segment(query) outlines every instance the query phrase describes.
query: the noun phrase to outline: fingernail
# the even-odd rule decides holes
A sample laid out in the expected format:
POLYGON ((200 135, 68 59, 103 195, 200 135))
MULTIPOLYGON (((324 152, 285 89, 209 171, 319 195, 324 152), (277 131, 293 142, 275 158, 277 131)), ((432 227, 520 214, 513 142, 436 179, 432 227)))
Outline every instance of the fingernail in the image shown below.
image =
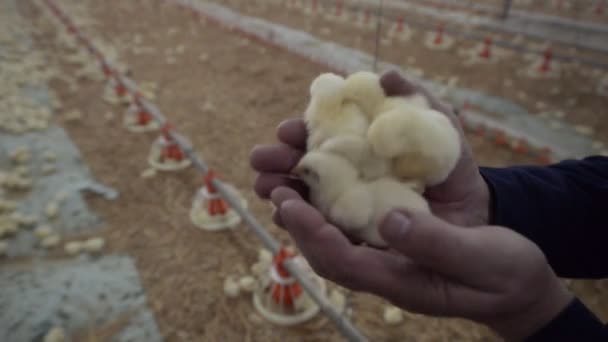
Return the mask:
POLYGON ((382 231, 386 237, 394 239, 398 239, 404 237, 410 229, 411 225, 410 219, 400 212, 396 211, 391 211, 387 216, 382 226, 382 231))

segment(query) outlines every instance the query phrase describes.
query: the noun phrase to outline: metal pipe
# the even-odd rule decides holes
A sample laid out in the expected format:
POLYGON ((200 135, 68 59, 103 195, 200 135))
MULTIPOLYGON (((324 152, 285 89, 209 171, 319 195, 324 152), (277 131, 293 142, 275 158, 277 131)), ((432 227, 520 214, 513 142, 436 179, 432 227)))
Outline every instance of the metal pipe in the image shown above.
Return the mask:
MULTIPOLYGON (((287 259, 284 264, 291 274, 326 315, 334 322, 336 326, 349 341, 364 342, 368 340, 350 321, 336 310, 327 299, 313 284, 308 277, 293 259, 287 259)), ((281 245, 249 211, 243 207, 241 201, 231 193, 223 182, 214 177, 212 183, 226 202, 240 215, 244 222, 258 237, 264 246, 274 254, 280 251, 281 245)), ((168 133, 196 168, 205 176, 210 170, 206 163, 195 152, 191 144, 175 131, 171 130, 168 133)), ((159 108, 145 98, 141 98, 140 103, 160 125, 165 125, 168 121, 159 108)), ((123 75, 116 75, 117 80, 124 85, 132 96, 141 93, 135 81, 123 75)), ((78 36, 87 47, 89 51, 98 51, 85 35, 77 31, 78 36)), ((57 7, 52 0, 45 0, 49 7, 57 7)), ((109 62, 104 61, 112 70, 116 70, 109 62)))

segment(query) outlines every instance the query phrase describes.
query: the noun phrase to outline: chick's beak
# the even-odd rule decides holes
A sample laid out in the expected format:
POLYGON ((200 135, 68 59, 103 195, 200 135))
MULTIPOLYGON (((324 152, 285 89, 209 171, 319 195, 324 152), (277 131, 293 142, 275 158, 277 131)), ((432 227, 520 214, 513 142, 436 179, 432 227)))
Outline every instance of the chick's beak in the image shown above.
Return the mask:
POLYGON ((291 174, 295 176, 301 176, 303 171, 303 166, 301 164, 297 164, 291 171, 291 174))

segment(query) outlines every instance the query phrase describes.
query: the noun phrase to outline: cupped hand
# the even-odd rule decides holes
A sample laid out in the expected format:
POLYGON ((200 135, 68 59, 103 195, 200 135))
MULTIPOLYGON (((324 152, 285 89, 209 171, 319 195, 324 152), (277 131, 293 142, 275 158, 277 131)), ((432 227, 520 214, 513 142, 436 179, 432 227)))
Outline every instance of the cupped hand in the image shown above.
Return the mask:
POLYGON ((487 325, 508 340, 521 340, 531 335, 556 317, 572 301, 572 296, 552 271, 543 254, 535 244, 509 229, 495 226, 483 226, 468 228, 454 225, 430 214, 396 210, 388 214, 380 228, 381 236, 389 243, 390 251, 352 244, 337 228, 326 221, 324 217, 295 191, 287 187, 279 187, 272 192, 271 198, 277 209, 277 221, 289 231, 303 254, 318 274, 350 289, 376 294, 407 310, 435 316, 467 318, 487 325))
MULTIPOLYGON (((459 122, 451 106, 440 101, 424 88, 405 79, 396 72, 388 72, 381 77, 381 83, 387 96, 406 96, 419 93, 425 96, 432 108, 444 114, 449 118, 460 133, 462 148, 462 154, 458 163, 444 183, 428 188, 424 195, 429 202, 433 213, 446 221, 463 226, 474 226, 488 223, 490 214, 490 193, 486 183, 480 174, 471 149, 465 138, 459 122)), ((280 186, 288 186, 299 192, 306 198, 306 188, 304 184, 290 175, 290 171, 294 167, 305 152, 307 133, 306 127, 302 119, 291 119, 280 124, 277 131, 280 144, 256 146, 251 153, 251 166, 259 173, 255 183, 255 191, 261 198, 268 198, 274 189, 280 186)))
POLYGON ((506 228, 488 226, 490 197, 488 187, 480 174, 472 153, 452 108, 438 100, 423 88, 404 79, 396 73, 387 73, 380 79, 388 96, 406 96, 417 92, 425 95, 432 107, 448 116, 461 133, 462 155, 457 165, 445 182, 426 190, 425 195, 431 206, 433 214, 414 213, 401 210, 389 213, 381 226, 381 232, 391 250, 381 250, 352 243, 338 228, 326 221, 322 214, 306 201, 307 190, 303 183, 291 176, 290 172, 304 154, 307 134, 304 122, 299 119, 287 120, 280 125, 278 131, 279 144, 257 146, 251 154, 251 166, 259 173, 255 185, 255 191, 261 198, 270 198, 275 206, 274 221, 289 231, 311 266, 321 275, 346 287, 379 295, 408 310, 431 315, 465 317, 490 326, 507 339, 519 340, 528 336, 555 317, 568 303, 572 297, 553 273, 541 251, 530 241, 506 228))

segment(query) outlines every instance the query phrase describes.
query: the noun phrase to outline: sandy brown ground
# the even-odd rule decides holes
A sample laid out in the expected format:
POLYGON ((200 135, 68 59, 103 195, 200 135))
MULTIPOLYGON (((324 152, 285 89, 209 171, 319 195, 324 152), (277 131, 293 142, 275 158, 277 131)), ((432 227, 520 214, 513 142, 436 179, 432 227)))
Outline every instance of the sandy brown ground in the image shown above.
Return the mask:
MULTIPOLYGON (((155 134, 140 135, 128 133, 121 125, 121 111, 110 107, 101 100, 102 84, 82 81, 77 91, 70 91, 59 81, 52 85, 63 101, 65 109, 78 108, 84 113, 83 121, 63 123, 97 180, 119 190, 121 195, 117 201, 110 202, 94 197, 88 203, 106 222, 103 233, 109 241, 110 252, 129 254, 135 258, 148 299, 163 335, 169 341, 313 341, 340 340, 339 332, 322 316, 305 325, 289 329, 279 328, 263 321, 255 315, 249 298, 229 299, 223 295, 222 285, 225 275, 243 274, 254 261, 259 244, 255 236, 242 227, 236 231, 212 234, 195 229, 188 220, 188 213, 193 195, 201 184, 199 175, 191 169, 176 173, 160 174, 144 181, 139 175, 147 167, 146 158, 155 134), (104 116, 108 111, 117 113, 114 119, 106 120, 104 116)), ((248 151, 257 143, 274 141, 274 127, 282 119, 299 114, 304 107, 309 83, 322 69, 281 51, 270 50, 243 39, 232 33, 192 20, 190 16, 172 7, 156 5, 138 6, 136 2, 122 2, 112 6, 90 0, 90 15, 100 22, 95 36, 124 45, 137 34, 142 36, 143 45, 157 47, 160 54, 134 54, 128 50, 120 52, 139 80, 160 82, 157 102, 178 130, 190 138, 194 146, 221 175, 241 190, 249 201, 252 212, 277 236, 287 243, 290 239, 270 222, 270 206, 256 198, 251 189, 255 175, 248 166, 248 151), (163 51, 180 45, 185 45, 185 52, 177 57, 178 64, 167 65, 163 51), (197 58, 203 53, 209 54, 209 61, 204 63, 197 58), (210 101, 216 109, 202 110, 210 101), (175 34, 169 34, 169 28, 179 29, 175 34)), ((354 323, 373 341, 484 341, 496 339, 486 329, 467 321, 430 318, 416 315, 408 315, 404 324, 388 328, 382 321, 382 301, 369 295, 355 294, 350 297, 354 323)), ((504 149, 498 149, 479 138, 473 138, 472 143, 480 163, 499 166, 533 162, 504 149)), ((52 43, 50 32, 38 37, 38 45, 49 53, 49 63, 60 66, 67 74, 74 71, 60 62, 61 51, 52 43)), ((587 286, 582 294, 595 309, 604 303, 597 294, 602 288, 598 283, 587 286)), ((23 12, 33 19, 40 14, 23 2, 23 12)), ((76 1, 61 1, 63 7, 76 1)))
MULTIPOLYGON (((494 63, 478 64, 471 66, 464 65, 464 58, 459 56, 458 50, 472 48, 476 42, 457 39, 452 47, 445 51, 431 51, 423 44, 427 32, 414 28, 415 32, 411 40, 405 43, 394 38, 389 46, 383 45, 380 50, 380 58, 408 69, 421 69, 424 73, 424 78, 433 79, 444 83, 454 76, 458 79, 458 86, 477 90, 492 95, 506 98, 526 108, 532 113, 539 113, 549 111, 564 111, 566 124, 588 126, 595 130, 594 137, 608 144, 608 120, 605 120, 605 109, 608 105, 608 98, 597 95, 594 91, 602 71, 572 64, 561 64, 562 76, 558 79, 533 79, 519 74, 532 63, 521 56, 512 54, 494 63), (506 80, 512 82, 511 86, 504 85, 506 80)), ((355 25, 352 17, 346 22, 329 21, 322 15, 305 15, 301 9, 289 8, 282 4, 272 5, 269 1, 261 0, 254 1, 242 0, 214 0, 246 14, 262 17, 290 27, 306 31, 323 39, 329 40, 373 54, 375 47, 375 29, 364 29, 355 25)), ((386 37, 390 25, 384 25, 382 37, 386 37)), ((551 119, 547 119, 547 125, 551 125, 551 119)))
MULTIPOLYGON (((608 23, 608 9, 605 9, 603 13, 596 12, 596 1, 590 0, 538 0, 527 3, 516 0, 512 2, 512 9, 572 19, 583 22, 587 22, 608 23)), ((504 5, 504 0, 476 0, 478 1, 463 0, 458 3, 447 3, 442 1, 414 0, 408 0, 428 5, 432 4, 444 9, 456 9, 460 11, 471 12, 495 17, 501 13, 504 5), (474 3, 483 3, 494 6, 495 11, 482 10, 478 9, 476 10, 471 7, 474 3)))
MULTIPOLYGON (((608 23, 608 8, 604 9, 603 13, 597 13, 595 5, 598 1, 586 0, 551 0, 533 1, 527 4, 517 0, 513 2, 513 8, 519 10, 530 11, 536 13, 547 14, 567 18, 574 19, 578 21, 589 21, 601 23, 608 23), (570 3, 570 7, 566 7, 566 3, 570 3)), ((477 1, 490 4, 501 8, 503 1, 501 0, 479 0, 477 1)), ((466 0, 462 2, 466 4, 466 0)))

